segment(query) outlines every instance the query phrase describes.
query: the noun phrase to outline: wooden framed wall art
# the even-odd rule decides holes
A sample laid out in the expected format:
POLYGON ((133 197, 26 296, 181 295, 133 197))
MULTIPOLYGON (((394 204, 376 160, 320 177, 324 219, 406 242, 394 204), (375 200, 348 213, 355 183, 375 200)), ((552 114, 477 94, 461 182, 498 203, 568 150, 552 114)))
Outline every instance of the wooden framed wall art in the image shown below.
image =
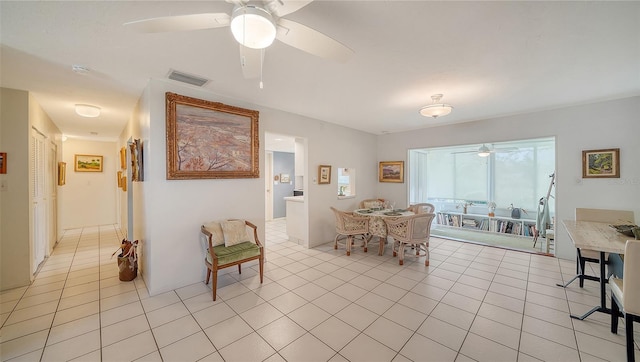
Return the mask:
POLYGON ((383 161, 379 163, 379 182, 383 182, 404 183, 404 161, 383 161))
POLYGON ((319 165, 318 170, 318 184, 330 184, 331 178, 331 166, 329 165, 319 165))
POLYGON ((0 152, 0 174, 6 174, 7 172, 7 153, 3 152, 0 152))
POLYGON ((259 112, 257 111, 189 97, 167 92, 166 97, 167 157, 167 179, 258 178, 259 174, 259 139, 258 124, 259 112))
POLYGON ((88 155, 76 154, 74 160, 74 172, 102 172, 103 168, 103 156, 99 155, 88 155))
POLYGON ((66 183, 66 163, 64 162, 58 162, 58 180, 57 184, 60 186, 65 185, 66 183))
POLYGON ((620 171, 619 148, 614 148, 612 149, 608 149, 590 150, 582 151, 582 164, 583 178, 620 178, 620 171))

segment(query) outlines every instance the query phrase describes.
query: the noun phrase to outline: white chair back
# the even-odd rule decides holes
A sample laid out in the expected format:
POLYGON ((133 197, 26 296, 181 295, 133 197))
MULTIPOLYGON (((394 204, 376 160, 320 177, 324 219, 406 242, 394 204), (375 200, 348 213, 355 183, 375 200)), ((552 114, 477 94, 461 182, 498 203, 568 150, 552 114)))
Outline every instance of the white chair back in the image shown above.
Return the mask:
POLYGON ((640 240, 627 240, 625 247, 624 261, 623 294, 623 308, 625 312, 635 315, 640 315, 640 240))

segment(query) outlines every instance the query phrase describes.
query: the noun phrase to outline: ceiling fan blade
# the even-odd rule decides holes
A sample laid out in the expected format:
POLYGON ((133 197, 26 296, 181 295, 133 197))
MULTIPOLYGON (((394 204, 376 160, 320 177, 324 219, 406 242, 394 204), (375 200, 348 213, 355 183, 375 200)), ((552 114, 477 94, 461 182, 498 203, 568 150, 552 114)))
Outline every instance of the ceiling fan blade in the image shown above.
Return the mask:
POLYGON ((353 51, 344 45, 324 34, 299 23, 281 18, 278 20, 277 33, 276 38, 286 44, 304 51, 313 55, 337 61, 343 63, 349 60, 353 54, 353 51))
POLYGON ((202 13, 200 14, 193 14, 189 15, 173 16, 154 18, 135 21, 125 23, 124 25, 137 31, 146 33, 161 32, 186 31, 223 27, 229 25, 230 21, 230 16, 225 13, 202 13))
POLYGON ((263 49, 254 49, 246 47, 239 45, 240 55, 240 62, 242 69, 243 75, 245 79, 252 79, 260 77, 262 61, 261 57, 263 49))
POLYGON ((265 6, 271 14, 275 15, 278 17, 282 17, 289 14, 299 10, 307 5, 314 0, 267 0, 263 0, 265 6))

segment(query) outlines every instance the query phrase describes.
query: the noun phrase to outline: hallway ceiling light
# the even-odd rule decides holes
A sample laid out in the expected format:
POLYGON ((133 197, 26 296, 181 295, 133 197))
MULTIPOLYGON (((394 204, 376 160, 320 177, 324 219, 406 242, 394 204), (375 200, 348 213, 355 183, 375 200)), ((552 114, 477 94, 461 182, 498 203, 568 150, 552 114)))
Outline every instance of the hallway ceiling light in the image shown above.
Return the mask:
POLYGON ((449 104, 439 103, 444 94, 436 94, 431 96, 433 103, 429 105, 425 106, 420 109, 420 114, 426 117, 436 118, 440 116, 445 116, 452 112, 453 107, 449 104))
POLYGON ((95 106, 84 104, 76 104, 75 107, 75 112, 79 115, 83 117, 94 118, 99 116, 101 112, 101 108, 95 106))

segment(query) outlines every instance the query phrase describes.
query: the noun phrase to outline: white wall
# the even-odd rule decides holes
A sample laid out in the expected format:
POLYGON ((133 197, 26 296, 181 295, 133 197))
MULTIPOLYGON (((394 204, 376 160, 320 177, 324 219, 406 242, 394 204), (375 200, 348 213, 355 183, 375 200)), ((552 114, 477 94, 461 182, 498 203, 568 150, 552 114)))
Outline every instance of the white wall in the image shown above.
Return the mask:
MULTIPOLYGON (((633 210, 636 216, 636 224, 640 218, 640 143, 638 137, 640 130, 638 119, 640 112, 640 96, 623 99, 540 112, 447 126, 429 128, 408 132, 379 136, 378 157, 382 160, 404 160, 406 165, 408 149, 475 143, 485 143, 552 136, 556 136, 556 219, 559 223, 556 232, 557 255, 562 258, 570 259, 575 257, 575 250, 565 230, 561 225, 561 220, 574 219, 575 207, 633 210), (620 161, 621 177, 617 179, 582 179, 581 158, 583 150, 599 149, 620 147, 620 161)), ((378 184, 380 197, 388 198, 404 203, 408 201, 407 182, 403 184, 378 184)), ((430 121, 425 117, 425 124, 430 121)))
MULTIPOLYGON (((329 164, 335 167, 355 167, 358 171, 358 180, 359 199, 374 196, 377 164, 375 151, 376 139, 373 135, 288 113, 213 94, 205 90, 179 85, 173 82, 152 80, 142 97, 139 111, 132 121, 138 124, 144 147, 144 168, 145 180, 138 186, 143 198, 135 202, 140 204, 140 226, 143 230, 133 236, 140 240, 144 251, 145 279, 149 292, 153 295, 189 284, 203 281, 205 273, 199 228, 202 223, 212 220, 227 218, 241 218, 249 220, 258 226, 260 239, 264 241, 265 209, 264 184, 264 147, 260 146, 260 179, 166 180, 166 156, 165 93, 169 91, 184 95, 259 111, 260 143, 264 144, 264 131, 293 135, 308 139, 306 158, 307 179, 316 178, 318 164, 329 164)), ((309 238, 311 246, 333 240, 335 228, 329 206, 350 209, 357 204, 355 199, 337 201, 336 177, 334 172, 331 185, 318 185, 309 180, 305 186, 306 205, 314 205, 309 212, 309 238)), ((130 125, 120 139, 124 139, 138 127, 130 125)))
POLYGON ((66 162, 66 185, 60 187, 58 197, 61 212, 59 216, 61 229, 67 229, 117 223, 117 199, 117 171, 120 167, 118 148, 116 142, 87 141, 69 138, 63 144, 62 162, 66 162), (74 172, 74 158, 75 154, 94 155, 103 155, 103 172, 74 172))

